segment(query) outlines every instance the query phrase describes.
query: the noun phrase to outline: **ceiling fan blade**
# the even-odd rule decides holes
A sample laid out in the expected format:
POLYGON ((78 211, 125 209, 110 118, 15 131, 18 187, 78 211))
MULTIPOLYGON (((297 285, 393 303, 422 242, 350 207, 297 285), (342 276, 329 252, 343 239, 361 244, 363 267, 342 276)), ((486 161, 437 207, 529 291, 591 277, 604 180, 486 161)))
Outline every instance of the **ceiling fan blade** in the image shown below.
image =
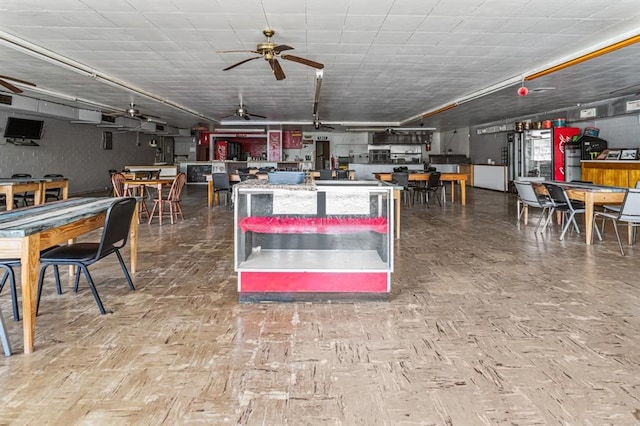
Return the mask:
POLYGON ((282 80, 286 78, 286 77, 277 59, 273 59, 269 61, 269 62, 274 73, 276 79, 278 80, 282 80))
POLYGON ((246 120, 251 120, 250 116, 249 115, 249 114, 244 113, 246 114, 242 115, 242 119, 243 118, 246 120))
POLYGON ((27 81, 16 78, 10 76, 0 75, 0 79, 6 79, 10 80, 23 84, 35 87, 37 85, 31 82, 27 81))
POLYGON ((3 86, 8 89, 12 92, 18 94, 23 92, 23 90, 22 90, 10 83, 1 79, 0 80, 0 85, 3 86))
POLYGON ((246 59, 228 67, 223 69, 223 71, 226 71, 234 68, 245 63, 253 60, 262 58, 262 56, 256 56, 258 57, 254 57, 246 59))
POLYGON ((278 54, 279 53, 286 50, 294 50, 294 48, 290 46, 286 45, 278 45, 273 48, 274 53, 278 54))
POLYGON ((261 53, 254 50, 226 50, 224 51, 216 51, 216 53, 254 53, 258 54, 261 53))
POLYGON ((266 119, 268 117, 264 116, 255 114, 251 113, 252 114, 247 113, 247 115, 254 117, 266 119))
POLYGON ((326 125, 323 124, 322 127, 333 130, 335 129, 334 127, 326 125))
POLYGON ((318 69, 323 69, 324 65, 318 62, 313 61, 308 59, 292 55, 281 55, 281 58, 287 60, 295 62, 312 67, 318 69))

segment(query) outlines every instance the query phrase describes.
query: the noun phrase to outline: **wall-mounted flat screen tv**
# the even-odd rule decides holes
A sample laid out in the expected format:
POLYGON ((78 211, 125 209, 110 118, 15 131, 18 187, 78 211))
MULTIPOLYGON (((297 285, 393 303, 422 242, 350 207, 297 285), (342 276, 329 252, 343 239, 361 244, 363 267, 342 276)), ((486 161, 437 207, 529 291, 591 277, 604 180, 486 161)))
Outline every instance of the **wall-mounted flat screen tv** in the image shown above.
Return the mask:
POLYGON ((4 133, 4 138, 37 140, 41 139, 44 122, 39 120, 32 120, 13 117, 9 117, 7 121, 4 133))

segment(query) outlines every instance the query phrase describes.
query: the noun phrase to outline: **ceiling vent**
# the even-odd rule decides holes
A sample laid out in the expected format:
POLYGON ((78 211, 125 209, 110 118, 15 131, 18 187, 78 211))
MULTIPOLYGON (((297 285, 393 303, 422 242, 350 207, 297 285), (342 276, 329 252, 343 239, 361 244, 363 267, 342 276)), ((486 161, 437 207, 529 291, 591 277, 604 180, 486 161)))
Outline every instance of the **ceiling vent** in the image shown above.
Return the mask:
POLYGON ((0 94, 0 104, 8 105, 12 105, 13 98, 9 95, 0 94))

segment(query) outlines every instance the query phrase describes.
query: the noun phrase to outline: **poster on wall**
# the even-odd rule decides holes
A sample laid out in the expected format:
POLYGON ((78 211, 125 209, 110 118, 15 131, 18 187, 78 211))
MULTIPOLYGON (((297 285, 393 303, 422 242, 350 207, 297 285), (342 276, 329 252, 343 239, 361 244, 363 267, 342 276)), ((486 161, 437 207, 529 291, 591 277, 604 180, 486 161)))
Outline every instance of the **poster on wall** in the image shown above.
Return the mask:
POLYGON ((268 161, 281 161, 281 143, 282 135, 281 131, 268 131, 268 161))

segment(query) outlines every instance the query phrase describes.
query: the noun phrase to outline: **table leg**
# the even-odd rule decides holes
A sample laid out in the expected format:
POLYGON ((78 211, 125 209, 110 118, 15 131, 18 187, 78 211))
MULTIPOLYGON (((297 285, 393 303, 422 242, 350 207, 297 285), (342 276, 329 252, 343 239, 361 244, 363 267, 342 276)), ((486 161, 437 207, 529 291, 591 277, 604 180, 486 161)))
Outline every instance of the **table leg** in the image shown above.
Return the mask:
POLYGON ((44 183, 40 183, 37 187, 39 188, 34 191, 34 205, 39 205, 43 203, 45 198, 44 183))
POLYGON ((400 224, 401 194, 400 190, 396 189, 394 189, 395 211, 395 215, 396 235, 396 239, 400 239, 400 224))
POLYGON ((36 312, 36 304, 40 246, 40 238, 38 234, 26 237, 22 240, 21 261, 22 298, 23 312, 23 322, 24 354, 33 353, 34 347, 36 312))
POLYGON ((14 207, 14 195, 13 188, 9 185, 8 188, 6 192, 5 191, 6 210, 9 211, 13 209, 14 207))
POLYGON ((463 206, 466 205, 466 180, 462 180, 460 181, 461 197, 461 203, 463 206))
POLYGON ((69 191, 69 183, 66 179, 62 188, 62 199, 64 200, 68 199, 69 191))
POLYGON ((210 180, 207 182, 208 186, 207 197, 208 207, 211 208, 213 204, 213 180, 210 180))
POLYGON ((591 244, 592 232, 593 223, 594 205, 594 200, 592 192, 586 191, 585 194, 585 228, 586 226, 585 232, 586 244, 589 245, 591 244))
POLYGON ((159 224, 162 225, 163 215, 163 211, 162 192, 162 184, 158 184, 158 201, 159 207, 158 205, 159 213, 159 224))
POLYGON ((455 182, 453 179, 451 182, 451 202, 454 203, 455 201, 455 182))

